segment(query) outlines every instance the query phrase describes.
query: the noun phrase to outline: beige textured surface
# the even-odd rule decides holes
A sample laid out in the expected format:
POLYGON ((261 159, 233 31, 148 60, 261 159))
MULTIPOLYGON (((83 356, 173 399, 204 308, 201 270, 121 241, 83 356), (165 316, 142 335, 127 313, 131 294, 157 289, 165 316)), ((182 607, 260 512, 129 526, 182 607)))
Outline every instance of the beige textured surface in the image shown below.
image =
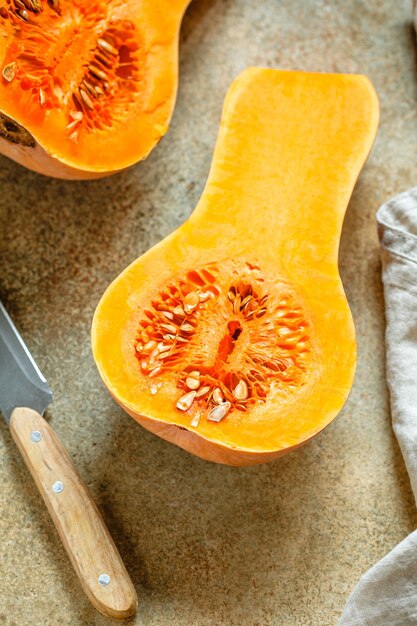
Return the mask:
MULTIPOLYGON (((26 171, 6 159, 0 158, 0 292, 57 395, 50 411, 51 422, 72 455, 98 502, 137 588, 141 605, 135 626, 334 626, 349 592, 363 572, 416 526, 417 516, 402 459, 391 429, 384 375, 383 308, 374 214, 378 206, 390 195, 417 184, 417 60, 413 35, 411 3, 406 0, 305 0, 301 1, 193 0, 182 29, 180 92, 171 130, 147 161, 114 178, 90 183, 66 183, 49 180, 26 171), (240 69, 250 64, 312 70, 366 72, 374 82, 382 102, 382 123, 375 149, 355 191, 347 214, 341 250, 341 269, 358 330, 359 364, 353 392, 340 418, 310 444, 273 464, 240 470, 205 463, 141 429, 116 406, 102 386, 90 354, 89 328, 94 307, 107 284, 131 261, 183 221, 195 205, 207 175, 224 93, 240 69)), ((0 425, 0 626, 102 626, 113 623, 96 613, 82 593, 47 514, 5 426, 0 425)))

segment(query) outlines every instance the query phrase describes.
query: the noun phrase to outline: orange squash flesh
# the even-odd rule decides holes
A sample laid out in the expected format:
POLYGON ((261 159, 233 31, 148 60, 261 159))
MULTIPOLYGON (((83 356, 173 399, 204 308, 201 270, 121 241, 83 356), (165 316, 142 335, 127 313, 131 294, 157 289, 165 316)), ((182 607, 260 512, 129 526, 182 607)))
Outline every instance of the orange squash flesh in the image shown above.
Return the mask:
MULTIPOLYGON (((207 460, 234 465, 249 465, 273 459, 308 441, 330 423, 344 405, 353 381, 356 359, 354 327, 338 271, 338 248, 344 215, 353 187, 372 145, 377 129, 379 113, 377 97, 367 77, 356 75, 333 75, 249 68, 233 82, 225 101, 220 130, 206 187, 196 209, 186 223, 128 267, 108 288, 96 309, 92 330, 93 353, 103 381, 117 402, 144 427, 207 460), (183 338, 160 371, 143 370, 138 352, 149 337, 170 343, 170 318, 162 322, 164 303, 175 305, 180 291, 204 294, 210 288, 216 292, 188 316, 193 331, 181 332, 183 338), (226 416, 217 423, 206 418, 215 403, 195 398, 188 410, 178 410, 176 402, 188 391, 183 380, 197 365, 206 381, 215 376, 232 403, 226 416), (241 411, 224 385, 231 380, 220 373, 229 369, 239 373, 232 386, 243 376, 252 390, 246 404, 241 411), (252 294, 243 309, 232 304, 237 285, 243 290, 240 305, 252 294)), ((146 368, 153 358, 145 353, 146 368)))
POLYGON ((22 2, 0 0, 0 125, 0 152, 29 168, 46 175, 62 178, 96 178, 114 173, 144 159, 167 130, 175 102, 178 78, 178 39, 181 20, 190 0, 123 0, 25 0, 26 9, 21 8, 22 2))

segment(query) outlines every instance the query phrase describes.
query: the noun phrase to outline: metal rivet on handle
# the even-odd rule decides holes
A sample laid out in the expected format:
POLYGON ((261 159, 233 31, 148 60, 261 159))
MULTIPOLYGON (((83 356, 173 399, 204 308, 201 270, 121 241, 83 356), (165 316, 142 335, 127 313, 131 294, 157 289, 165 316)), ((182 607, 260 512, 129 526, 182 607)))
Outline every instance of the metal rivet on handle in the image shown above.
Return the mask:
POLYGON ((30 435, 30 437, 31 441, 37 443, 41 441, 42 437, 42 433, 39 431, 32 431, 30 435))
POLYGON ((57 481, 53 484, 52 489, 52 491, 55 493, 60 493, 64 490, 64 486, 62 482, 61 481, 57 481))
POLYGON ((110 577, 108 574, 104 573, 98 577, 98 581, 100 585, 105 586, 107 586, 110 582, 110 577))

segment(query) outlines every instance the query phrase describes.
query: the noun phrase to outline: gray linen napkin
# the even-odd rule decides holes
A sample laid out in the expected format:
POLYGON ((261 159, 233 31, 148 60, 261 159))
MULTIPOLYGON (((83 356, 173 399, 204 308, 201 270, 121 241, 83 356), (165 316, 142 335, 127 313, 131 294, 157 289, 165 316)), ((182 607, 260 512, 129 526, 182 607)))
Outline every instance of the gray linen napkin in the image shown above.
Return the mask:
MULTIPOLYGON (((417 187, 397 196, 382 206, 377 213, 378 229, 381 245, 382 270, 386 315, 386 364, 388 385, 390 393, 393 428, 402 451, 416 500, 417 496, 417 187)), ((339 626, 417 626, 417 530, 408 536, 361 578, 349 599, 339 622, 339 626)))

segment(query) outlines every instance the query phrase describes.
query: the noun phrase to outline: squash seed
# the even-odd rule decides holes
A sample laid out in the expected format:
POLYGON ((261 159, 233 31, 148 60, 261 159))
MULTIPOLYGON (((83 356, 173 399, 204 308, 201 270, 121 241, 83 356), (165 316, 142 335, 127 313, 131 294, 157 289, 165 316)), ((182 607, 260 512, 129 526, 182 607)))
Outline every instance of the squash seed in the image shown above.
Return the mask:
POLYGON ((237 385, 233 391, 233 394, 235 398, 239 401, 246 400, 248 396, 248 387, 246 382, 242 379, 237 385))
POLYGON ((29 14, 27 10, 25 9, 21 9, 17 11, 17 15, 24 21, 28 21, 29 19, 29 14))
POLYGON ((240 306, 241 310, 249 303, 252 298, 252 295, 247 295, 242 301, 240 306))
POLYGON ((233 312, 236 314, 240 311, 241 299, 240 295, 237 295, 234 301, 233 302, 233 312))
POLYGON ((197 412, 193 417, 190 423, 191 426, 193 427, 197 427, 199 423, 201 417, 201 413, 197 412))
POLYGON ((223 403, 224 399, 223 395, 220 389, 218 387, 214 389, 212 396, 214 402, 219 405, 222 403, 223 403))
POLYGON ((186 379, 186 385, 189 389, 193 390, 197 390, 200 385, 200 372, 198 371, 194 371, 189 373, 186 379))
POLYGON ((196 395, 196 391, 191 391, 180 397, 176 404, 176 406, 179 410, 183 411, 187 411, 191 406, 193 402, 196 395))
POLYGON ((175 307, 172 312, 173 312, 174 315, 181 317, 185 317, 185 312, 183 308, 179 305, 175 307))
POLYGON ((111 45, 108 41, 102 38, 99 38, 97 42, 98 46, 103 50, 114 56, 118 56, 118 50, 111 45))
POLYGON ((152 369, 148 375, 150 379, 151 378, 155 376, 161 371, 162 367, 162 365, 158 365, 158 366, 152 368, 152 369))
MULTIPOLYGON (((176 335, 171 334, 169 333, 163 335, 163 339, 167 341, 172 341, 176 339, 176 335)), ((178 339, 179 340, 180 340, 179 336, 178 339)))
POLYGON ((85 105, 89 110, 93 110, 94 108, 93 102, 84 89, 80 88, 79 91, 79 93, 83 102, 85 105))
POLYGON ((95 88, 90 82, 85 79, 83 79, 82 83, 83 85, 86 89, 89 94, 94 98, 98 97, 97 96, 95 89, 95 88))
POLYGON ((98 68, 94 65, 89 65, 88 68, 91 74, 92 74, 97 78, 101 80, 108 80, 108 75, 102 70, 98 68))
POLYGON ((160 326, 171 333, 176 333, 178 329, 175 325, 167 323, 161 323, 160 326))
POLYGON ((2 74, 2 75, 4 79, 8 82, 12 82, 15 76, 17 68, 17 64, 16 62, 12 62, 3 67, 2 74))
POLYGON ((180 328, 181 328, 181 331, 183 331, 188 334, 194 331, 194 327, 190 324, 187 323, 183 324, 182 324, 180 328))
POLYGON ((73 121, 69 123, 66 127, 66 129, 69 133, 71 131, 79 124, 78 120, 73 120, 73 121))
POLYGON ((153 340, 150 340, 143 346, 143 350, 146 352, 150 352, 154 350, 157 346, 157 342, 153 340))
POLYGON ((202 387, 197 391, 196 396, 196 398, 198 398, 202 397, 207 394, 210 390, 210 386, 207 385, 202 387))
POLYGON ((184 298, 184 307, 183 305, 184 310, 187 314, 191 313, 198 305, 200 301, 198 294, 195 292, 189 292, 184 298))
POLYGON ((162 386, 164 384, 161 382, 157 383, 152 383, 150 386, 150 391, 152 395, 156 395, 156 394, 162 386))
POLYGON ((230 410, 231 406, 231 402, 224 402, 211 410, 207 415, 207 419, 210 421, 216 422, 220 422, 227 414, 230 410))
POLYGON ((70 111, 69 115, 73 120, 80 121, 83 119, 84 115, 82 111, 78 111, 78 110, 76 111, 70 111))

